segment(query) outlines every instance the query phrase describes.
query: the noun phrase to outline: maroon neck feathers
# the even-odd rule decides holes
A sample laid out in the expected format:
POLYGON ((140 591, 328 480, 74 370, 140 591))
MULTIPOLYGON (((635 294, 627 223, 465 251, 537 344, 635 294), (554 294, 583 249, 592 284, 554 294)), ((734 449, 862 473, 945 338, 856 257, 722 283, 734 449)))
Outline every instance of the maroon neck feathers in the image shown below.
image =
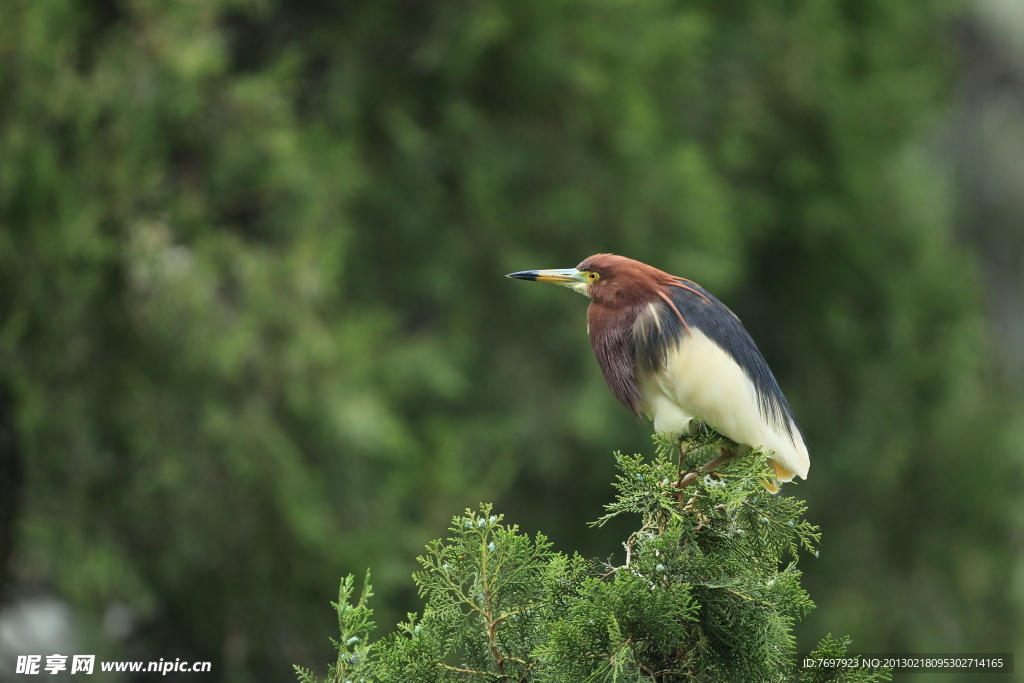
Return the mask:
POLYGON ((596 358, 609 387, 616 398, 641 419, 643 415, 641 404, 641 395, 637 384, 632 336, 632 324, 644 304, 638 302, 632 307, 611 307, 593 301, 588 308, 588 329, 590 341, 596 358))

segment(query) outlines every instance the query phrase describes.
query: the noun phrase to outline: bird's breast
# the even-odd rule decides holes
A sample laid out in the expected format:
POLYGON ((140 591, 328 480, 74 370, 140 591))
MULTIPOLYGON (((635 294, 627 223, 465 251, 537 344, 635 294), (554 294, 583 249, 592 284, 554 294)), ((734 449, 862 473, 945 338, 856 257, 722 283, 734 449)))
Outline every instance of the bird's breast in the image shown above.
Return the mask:
MULTIPOLYGON (((795 474, 806 478, 809 461, 805 444, 795 424, 780 424, 758 391, 751 377, 733 357, 694 324, 683 334, 658 336, 661 345, 655 354, 649 348, 638 354, 636 366, 641 409, 654 421, 656 431, 678 436, 690 433, 692 418, 699 418, 738 443, 774 451, 779 479, 788 481, 795 474)), ((655 334, 662 330, 645 330, 645 324, 657 325, 657 309, 652 307, 649 321, 637 320, 636 335, 655 334)), ((777 417, 788 421, 787 415, 777 417)), ((664 316, 660 324, 665 325, 664 316)))
POLYGON ((698 329, 693 329, 663 350, 662 362, 658 366, 638 368, 638 380, 644 412, 654 421, 656 431, 677 434, 688 433, 690 420, 695 417, 715 426, 723 433, 737 441, 748 443, 741 435, 753 437, 761 431, 756 392, 752 383, 737 363, 723 350, 698 329))

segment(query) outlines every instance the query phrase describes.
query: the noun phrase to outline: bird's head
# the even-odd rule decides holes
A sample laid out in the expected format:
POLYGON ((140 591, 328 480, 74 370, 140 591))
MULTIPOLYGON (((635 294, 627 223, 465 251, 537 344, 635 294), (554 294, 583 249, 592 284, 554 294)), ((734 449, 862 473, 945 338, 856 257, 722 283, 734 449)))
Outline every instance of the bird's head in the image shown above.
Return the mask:
POLYGON ((672 279, 668 274, 635 260, 612 254, 596 254, 582 261, 576 268, 522 271, 506 275, 512 278, 556 283, 586 295, 598 304, 608 306, 628 305, 641 301, 652 300, 658 287, 664 286, 666 279, 672 279))

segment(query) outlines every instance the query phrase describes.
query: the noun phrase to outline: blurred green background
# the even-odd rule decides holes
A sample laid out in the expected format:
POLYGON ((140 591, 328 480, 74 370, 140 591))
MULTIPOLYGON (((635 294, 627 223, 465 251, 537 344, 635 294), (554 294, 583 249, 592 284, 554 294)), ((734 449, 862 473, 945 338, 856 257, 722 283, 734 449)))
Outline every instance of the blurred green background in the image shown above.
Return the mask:
POLYGON ((511 270, 572 266, 596 251, 621 253, 699 282, 736 310, 766 356, 805 430, 812 456, 810 479, 784 491, 806 499, 824 535, 819 558, 804 557, 805 584, 819 607, 797 630, 804 650, 830 631, 868 652, 1011 652, 1022 642, 1024 371, 1024 15, 1011 0, 892 2, 888 0, 300 0, 2 0, 0 21, 0 679, 8 675, 31 622, 51 625, 45 652, 97 653, 100 658, 212 660, 214 681, 289 681, 292 663, 325 670, 336 625, 330 607, 340 575, 372 568, 381 631, 419 606, 409 575, 416 555, 464 508, 488 500, 526 530, 546 532, 560 549, 603 558, 618 552, 627 527, 586 528, 612 497, 613 451, 650 452, 650 429, 613 401, 588 347, 584 300, 559 289, 504 279, 511 270))

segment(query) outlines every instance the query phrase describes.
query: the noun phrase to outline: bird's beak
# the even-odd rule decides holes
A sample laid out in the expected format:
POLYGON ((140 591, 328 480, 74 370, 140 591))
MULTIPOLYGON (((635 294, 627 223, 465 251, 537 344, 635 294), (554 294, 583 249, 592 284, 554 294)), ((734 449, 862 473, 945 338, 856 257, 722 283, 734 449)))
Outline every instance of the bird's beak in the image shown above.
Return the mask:
POLYGON ((568 269, 557 269, 522 271, 508 274, 507 277, 524 280, 531 280, 545 282, 550 282, 571 287, 581 284, 588 284, 586 277, 581 272, 574 268, 568 269))

